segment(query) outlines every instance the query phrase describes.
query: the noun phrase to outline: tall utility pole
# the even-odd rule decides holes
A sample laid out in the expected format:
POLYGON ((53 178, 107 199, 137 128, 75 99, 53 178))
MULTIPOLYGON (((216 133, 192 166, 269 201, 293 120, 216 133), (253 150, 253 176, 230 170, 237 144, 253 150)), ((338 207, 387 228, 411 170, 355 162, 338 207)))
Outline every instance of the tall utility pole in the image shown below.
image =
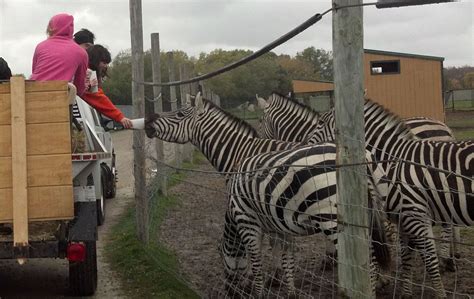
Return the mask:
MULTIPOLYGON (((134 118, 143 118, 145 113, 144 96, 144 86, 138 82, 144 82, 144 65, 143 42, 142 13, 142 9, 141 0, 130 0, 129 4, 130 10, 131 40, 132 64, 132 95, 134 118)), ((134 165, 135 191, 136 214, 137 238, 144 243, 148 243, 149 239, 149 209, 148 198, 146 190, 146 178, 145 159, 146 155, 145 148, 145 134, 143 130, 133 130, 134 165)))
MULTIPOLYGON (((363 11, 362 6, 336 9, 333 13, 333 49, 335 97, 336 135, 337 154, 336 163, 341 166, 337 170, 338 202, 338 218, 342 232, 338 237, 338 280, 343 297, 358 298, 370 298, 374 294, 371 295, 369 245, 367 199, 367 181, 365 165, 347 166, 365 162, 365 143, 363 106, 364 102, 363 92, 364 88, 363 65, 363 11)), ((362 0, 333 0, 333 6, 338 7, 346 5, 362 4, 362 0)))

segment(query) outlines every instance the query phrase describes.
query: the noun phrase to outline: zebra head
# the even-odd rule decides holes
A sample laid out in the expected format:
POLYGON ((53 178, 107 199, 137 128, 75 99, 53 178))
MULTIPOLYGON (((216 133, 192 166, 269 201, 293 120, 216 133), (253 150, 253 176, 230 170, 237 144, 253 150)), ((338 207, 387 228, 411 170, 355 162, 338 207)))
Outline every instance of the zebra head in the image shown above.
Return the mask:
MULTIPOLYGON (((145 122, 145 129, 146 135, 150 138, 155 137, 168 142, 179 143, 183 144, 191 141, 196 115, 202 112, 202 99, 199 92, 196 98, 196 107, 189 106, 175 111, 158 113, 159 114, 154 114, 148 117, 145 122), (199 101, 200 106, 197 105, 199 101)), ((186 103, 189 104, 188 98, 186 103)))
POLYGON ((257 95, 256 96, 257 101, 257 105, 262 111, 263 109, 263 114, 261 118, 259 120, 259 125, 258 132, 261 137, 268 139, 274 139, 276 138, 274 132, 273 124, 272 119, 272 114, 270 110, 270 106, 272 101, 272 96, 271 98, 270 96, 268 101, 257 95))
POLYGON ((274 92, 267 101, 258 98, 259 107, 263 109, 263 114, 260 120, 260 134, 263 138, 281 140, 291 142, 302 142, 313 129, 319 117, 319 113, 308 106, 297 101, 274 92))

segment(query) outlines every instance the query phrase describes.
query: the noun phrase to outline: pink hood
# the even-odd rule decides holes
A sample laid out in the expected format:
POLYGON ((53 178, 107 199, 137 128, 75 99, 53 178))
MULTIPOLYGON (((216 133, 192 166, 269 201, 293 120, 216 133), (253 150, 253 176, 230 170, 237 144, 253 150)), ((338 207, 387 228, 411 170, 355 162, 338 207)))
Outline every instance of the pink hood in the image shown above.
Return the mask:
POLYGON ((51 37, 64 37, 72 39, 74 30, 74 17, 68 14, 62 13, 63 14, 58 14, 52 17, 50 20, 48 25, 52 33, 51 32, 51 37))

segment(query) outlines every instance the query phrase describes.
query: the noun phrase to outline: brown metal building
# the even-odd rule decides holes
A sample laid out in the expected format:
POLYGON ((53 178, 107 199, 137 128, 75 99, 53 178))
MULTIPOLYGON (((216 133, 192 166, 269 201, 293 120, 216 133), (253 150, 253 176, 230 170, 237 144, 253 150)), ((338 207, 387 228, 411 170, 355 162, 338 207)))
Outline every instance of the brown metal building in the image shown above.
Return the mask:
MULTIPOLYGON (((442 92, 443 86, 442 70, 444 58, 440 57, 381 51, 365 49, 364 54, 364 79, 368 97, 374 100, 402 117, 424 116, 443 121, 445 120, 442 92)), ((331 96, 333 89, 333 83, 293 80, 293 90, 296 96, 306 94, 328 92, 331 96)))

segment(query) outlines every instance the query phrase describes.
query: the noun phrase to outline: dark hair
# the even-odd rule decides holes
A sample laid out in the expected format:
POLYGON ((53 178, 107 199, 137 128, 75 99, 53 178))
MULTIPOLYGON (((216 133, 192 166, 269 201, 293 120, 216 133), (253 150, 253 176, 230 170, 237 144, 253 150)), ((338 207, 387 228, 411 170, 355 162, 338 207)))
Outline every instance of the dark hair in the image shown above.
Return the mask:
POLYGON ((99 82, 99 86, 101 85, 102 81, 103 78, 108 76, 107 71, 107 69, 101 69, 99 65, 102 62, 107 64, 111 62, 111 55, 107 48, 101 45, 97 44, 90 47, 86 50, 88 54, 89 58, 89 68, 92 70, 96 71, 98 80, 99 82))
POLYGON ((12 77, 12 73, 9 67, 7 62, 1 57, 0 58, 0 80, 8 80, 12 77))
POLYGON ((95 36, 92 32, 87 29, 83 28, 82 29, 74 34, 74 40, 78 45, 86 43, 94 44, 95 36))

